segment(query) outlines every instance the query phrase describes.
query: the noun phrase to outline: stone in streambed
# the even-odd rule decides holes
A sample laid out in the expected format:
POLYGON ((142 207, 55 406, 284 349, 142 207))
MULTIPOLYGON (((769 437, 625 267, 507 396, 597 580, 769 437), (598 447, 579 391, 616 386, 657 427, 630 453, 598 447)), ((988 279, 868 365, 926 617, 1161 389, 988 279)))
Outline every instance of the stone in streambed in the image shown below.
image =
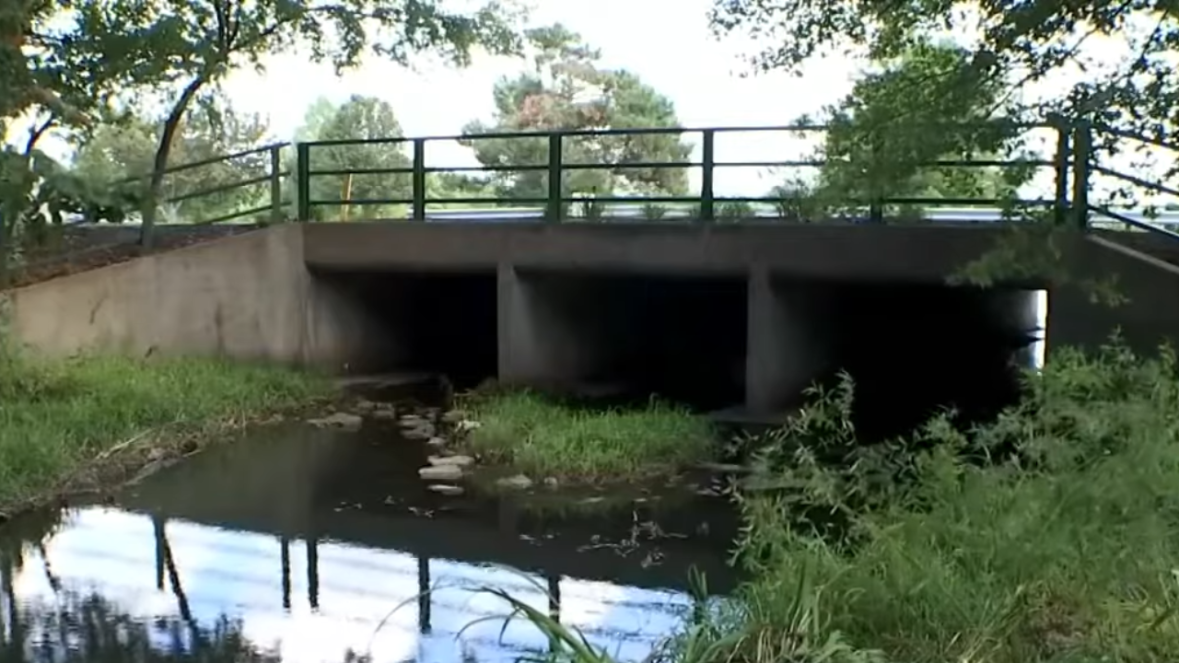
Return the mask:
POLYGON ((475 463, 473 457, 462 455, 455 455, 451 456, 429 456, 427 459, 430 465, 437 467, 445 466, 467 467, 475 463))
POLYGON ((360 429, 363 423, 363 419, 359 415, 341 412, 338 412, 322 418, 308 420, 307 423, 318 428, 329 428, 350 431, 355 431, 360 429))
POLYGON ((432 484, 427 487, 431 491, 448 496, 459 496, 463 494, 464 490, 462 487, 449 484, 432 484))
POLYGON ((505 477, 497 480, 496 484, 503 488, 508 488, 522 490, 528 489, 533 485, 533 481, 525 475, 520 474, 515 476, 505 477))
POLYGON ((444 438, 435 436, 430 438, 426 443, 429 446, 437 448, 441 448, 446 446, 446 441, 444 438))
POLYGON ((454 465, 431 465, 419 469, 419 475, 423 480, 430 481, 454 481, 463 478, 463 470, 460 466, 454 465))

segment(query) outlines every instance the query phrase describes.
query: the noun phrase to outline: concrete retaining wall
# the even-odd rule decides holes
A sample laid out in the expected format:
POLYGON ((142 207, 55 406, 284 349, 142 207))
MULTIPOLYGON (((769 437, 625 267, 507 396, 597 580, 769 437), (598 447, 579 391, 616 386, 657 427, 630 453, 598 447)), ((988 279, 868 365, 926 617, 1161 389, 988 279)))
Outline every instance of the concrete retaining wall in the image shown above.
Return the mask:
POLYGON ((370 315, 341 292, 310 278, 303 261, 302 228, 288 224, 146 257, 17 289, 11 293, 14 332, 20 341, 40 351, 58 356, 97 350, 144 356, 156 353, 231 357, 236 359, 309 364, 337 370, 364 358, 358 352, 380 352, 379 334, 369 320, 370 315))

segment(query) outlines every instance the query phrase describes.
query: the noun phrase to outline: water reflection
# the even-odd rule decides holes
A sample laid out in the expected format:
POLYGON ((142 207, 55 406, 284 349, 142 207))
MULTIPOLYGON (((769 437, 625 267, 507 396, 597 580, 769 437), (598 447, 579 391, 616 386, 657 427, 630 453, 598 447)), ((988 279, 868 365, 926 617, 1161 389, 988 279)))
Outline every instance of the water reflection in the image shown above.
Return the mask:
POLYGON ((611 648, 627 661, 642 658, 657 640, 673 631, 691 611, 691 600, 683 592, 636 588, 576 579, 527 577, 507 570, 316 540, 290 540, 93 507, 70 514, 62 531, 52 536, 41 549, 26 549, 22 566, 4 580, 5 643, 23 642, 24 661, 108 660, 102 652, 112 647, 127 660, 153 660, 146 652, 195 655, 202 660, 241 660, 233 654, 253 647, 253 655, 293 662, 343 661, 347 650, 371 654, 374 661, 457 661, 466 651, 478 661, 507 661, 547 646, 544 638, 529 624, 513 620, 499 637, 503 622, 489 620, 459 631, 481 617, 504 614, 506 606, 494 596, 477 592, 481 586, 495 586, 583 631, 591 642, 611 648))
POLYGON ((525 530, 495 520, 496 504, 484 509, 475 501, 454 513, 416 482, 416 465, 384 442, 295 428, 195 457, 119 498, 118 508, 106 505, 39 514, 0 529, 0 616, 4 661, 152 661, 156 660, 342 662, 352 653, 369 655, 374 662, 510 661, 547 647, 547 640, 527 622, 477 621, 507 612, 508 605, 479 589, 494 586, 582 631, 590 641, 629 661, 643 658, 659 640, 676 630, 694 609, 685 587, 690 564, 707 570, 723 563, 723 547, 707 560, 684 539, 662 543, 669 563, 647 568, 638 555, 626 557, 599 545, 613 536, 607 529, 525 530))

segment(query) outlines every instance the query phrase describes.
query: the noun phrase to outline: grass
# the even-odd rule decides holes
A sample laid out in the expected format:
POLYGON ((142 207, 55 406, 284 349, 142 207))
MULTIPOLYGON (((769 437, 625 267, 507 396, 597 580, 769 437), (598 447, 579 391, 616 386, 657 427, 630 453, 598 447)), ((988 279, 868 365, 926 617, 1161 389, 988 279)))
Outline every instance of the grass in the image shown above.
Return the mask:
MULTIPOLYGON (((832 392, 815 392, 812 403, 784 429, 770 437, 757 457, 759 473, 781 492, 744 494, 738 500, 746 523, 735 557, 751 576, 724 611, 687 625, 650 660, 683 663, 1073 663, 1174 661, 1179 643, 1179 367, 1170 351, 1145 360, 1114 344, 1096 354, 1061 351, 1041 374, 1027 375, 1025 399, 992 423, 964 433, 956 429, 947 413, 902 440, 872 448, 854 447, 855 431, 847 419, 855 388, 849 379, 832 392)), ((513 609, 562 645, 551 661, 611 661, 559 625, 512 602, 513 609)))
POLYGON ((0 510, 27 503, 56 490, 63 480, 80 471, 114 446, 143 438, 166 427, 168 435, 189 435, 202 427, 229 420, 239 421, 280 409, 296 406, 326 395, 330 385, 317 377, 284 369, 243 365, 208 359, 163 359, 141 360, 113 357, 88 357, 56 361, 43 360, 16 353, 0 339, 0 510))
POLYGON ((468 449, 491 461, 538 479, 552 477, 564 482, 590 483, 615 480, 624 481, 666 474, 688 464, 709 459, 714 451, 714 433, 707 422, 682 409, 658 403, 636 410, 589 411, 559 404, 531 392, 521 391, 473 396, 463 407, 481 426, 469 433, 465 443, 468 449))

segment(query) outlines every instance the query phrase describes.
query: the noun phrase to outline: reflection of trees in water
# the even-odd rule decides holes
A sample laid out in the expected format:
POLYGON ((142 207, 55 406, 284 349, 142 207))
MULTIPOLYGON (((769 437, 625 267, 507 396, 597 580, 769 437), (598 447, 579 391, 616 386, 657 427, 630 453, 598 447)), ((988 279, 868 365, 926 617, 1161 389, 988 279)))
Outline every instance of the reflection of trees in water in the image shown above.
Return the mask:
MULTIPOLYGON (((222 618, 211 628, 203 628, 194 634, 192 626, 177 618, 158 619, 154 624, 144 623, 119 610, 111 603, 97 594, 86 595, 66 590, 57 593, 55 606, 42 601, 21 604, 16 614, 18 621, 14 630, 6 628, 0 636, 0 655, 6 661, 29 663, 44 661, 58 663, 147 663, 159 661, 186 661, 216 663, 276 663, 281 659, 276 653, 265 651, 253 645, 242 635, 240 622, 222 618)), ((12 602, 14 597, 8 595, 5 602, 12 602)))

